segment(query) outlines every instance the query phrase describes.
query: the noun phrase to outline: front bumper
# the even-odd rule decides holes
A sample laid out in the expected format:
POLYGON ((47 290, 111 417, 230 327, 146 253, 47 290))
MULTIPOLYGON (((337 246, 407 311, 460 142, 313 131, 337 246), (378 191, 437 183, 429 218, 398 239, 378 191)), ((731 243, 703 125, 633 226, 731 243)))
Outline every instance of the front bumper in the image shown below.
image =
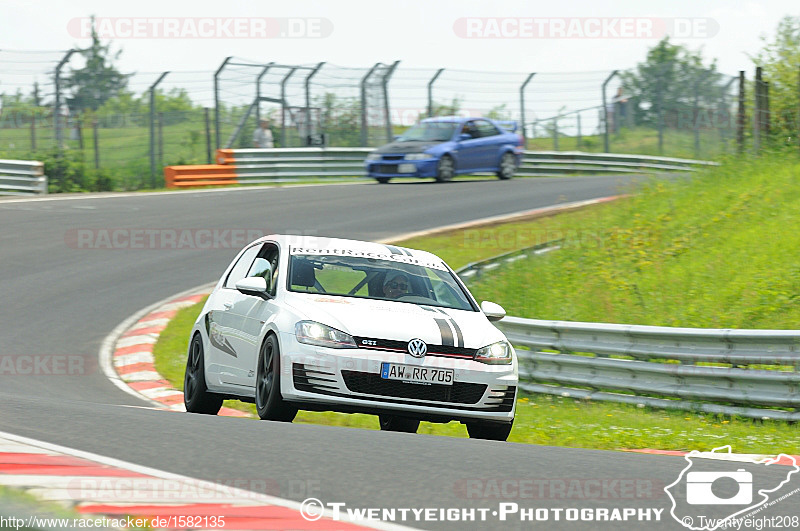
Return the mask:
POLYGON ((470 360, 429 356, 422 359, 414 358, 405 353, 360 349, 331 349, 298 343, 294 334, 282 333, 281 338, 281 389, 284 400, 297 403, 303 409, 327 410, 376 414, 386 413, 437 422, 482 420, 508 423, 514 420, 518 381, 516 361, 510 365, 488 365, 470 360), (381 379, 380 371, 382 362, 454 369, 454 385, 416 384, 381 379))
POLYGON ((429 159, 411 161, 405 160, 390 160, 368 161, 365 164, 366 172, 369 177, 390 177, 394 178, 403 177, 435 177, 438 163, 438 158, 433 158, 429 159), (415 169, 411 172, 400 172, 400 167, 405 165, 413 166, 415 169))

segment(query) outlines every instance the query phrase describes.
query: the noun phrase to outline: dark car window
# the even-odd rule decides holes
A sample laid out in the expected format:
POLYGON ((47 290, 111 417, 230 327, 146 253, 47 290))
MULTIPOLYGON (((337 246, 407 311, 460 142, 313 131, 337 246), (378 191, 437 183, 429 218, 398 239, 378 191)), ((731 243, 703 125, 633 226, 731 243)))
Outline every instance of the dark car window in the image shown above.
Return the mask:
POLYGON ((247 274, 246 277, 261 276, 267 280, 270 290, 270 294, 274 296, 276 293, 277 278, 278 274, 279 254, 278 247, 271 243, 266 243, 259 253, 247 274))
POLYGON ((244 252, 231 270, 224 285, 225 288, 234 289, 236 282, 244 278, 251 267, 255 258, 262 246, 260 245, 254 245, 244 251, 244 252))
POLYGON ((470 121, 464 123, 461 130, 461 134, 467 134, 474 138, 479 138, 480 136, 478 128, 475 121, 470 120, 470 121))
POLYGON ((478 133, 478 137, 485 137, 494 136, 499 134, 499 130, 491 123, 487 121, 483 120, 478 120, 475 122, 478 133))
POLYGON ((406 131, 398 140, 399 142, 417 141, 440 142, 449 141, 452 137, 457 124, 450 122, 427 122, 417 124, 406 131))

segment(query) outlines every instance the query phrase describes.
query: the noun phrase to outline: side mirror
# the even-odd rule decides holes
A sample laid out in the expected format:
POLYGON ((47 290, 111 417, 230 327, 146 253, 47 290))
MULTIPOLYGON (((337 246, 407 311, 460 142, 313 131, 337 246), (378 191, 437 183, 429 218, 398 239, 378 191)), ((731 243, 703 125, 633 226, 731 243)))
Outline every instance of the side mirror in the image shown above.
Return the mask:
POLYGON ((402 136, 403 135, 394 135, 393 138, 394 141, 398 141, 402 136))
POLYGON ((466 133, 461 133, 459 136, 459 140, 462 141, 468 140, 472 139, 472 136, 466 133))
POLYGON ((486 316, 489 321, 498 321, 502 319, 507 315, 503 307, 498 304, 488 301, 483 301, 480 306, 482 311, 486 316))
POLYGON ((270 299, 268 281, 263 277, 257 276, 252 277, 247 277, 236 282, 235 286, 238 291, 246 295, 257 296, 266 299, 270 299))

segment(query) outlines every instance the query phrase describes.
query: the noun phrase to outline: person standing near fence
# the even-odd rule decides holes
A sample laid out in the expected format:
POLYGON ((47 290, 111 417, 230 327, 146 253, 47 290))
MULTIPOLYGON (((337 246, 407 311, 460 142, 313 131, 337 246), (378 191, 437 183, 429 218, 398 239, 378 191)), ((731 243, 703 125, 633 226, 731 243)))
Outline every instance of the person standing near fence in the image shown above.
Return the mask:
POLYGON ((256 148, 260 148, 265 149, 274 147, 273 135, 269 127, 270 124, 268 120, 260 120, 260 126, 254 131, 253 138, 253 146, 256 148))

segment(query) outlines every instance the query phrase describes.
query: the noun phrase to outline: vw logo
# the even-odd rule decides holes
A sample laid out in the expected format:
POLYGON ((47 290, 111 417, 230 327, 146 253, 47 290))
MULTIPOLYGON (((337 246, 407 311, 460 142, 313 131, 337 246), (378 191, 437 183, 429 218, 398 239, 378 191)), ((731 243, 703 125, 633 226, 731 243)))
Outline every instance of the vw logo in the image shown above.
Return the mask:
POLYGON ((409 341, 407 348, 409 354, 414 357, 421 358, 425 356, 427 352, 427 346, 425 342, 418 338, 416 338, 409 341))

